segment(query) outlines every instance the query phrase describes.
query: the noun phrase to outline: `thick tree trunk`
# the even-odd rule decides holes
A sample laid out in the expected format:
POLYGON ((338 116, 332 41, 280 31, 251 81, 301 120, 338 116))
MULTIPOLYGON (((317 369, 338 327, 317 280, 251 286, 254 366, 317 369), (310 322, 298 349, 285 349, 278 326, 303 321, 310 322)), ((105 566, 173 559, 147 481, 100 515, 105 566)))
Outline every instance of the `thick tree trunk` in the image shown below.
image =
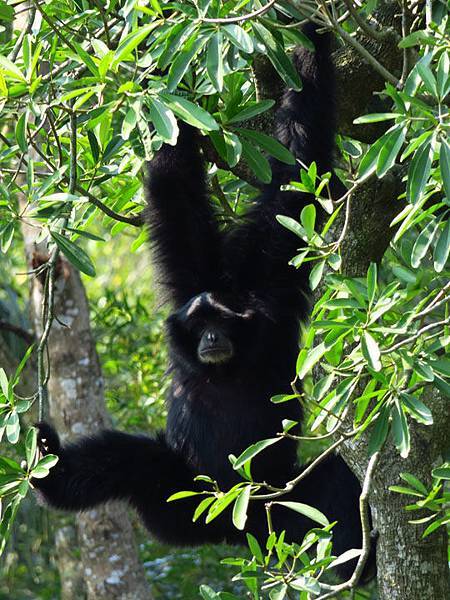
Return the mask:
MULTIPOLYGON (((57 270, 56 289, 55 318, 49 340, 49 359, 51 374, 48 387, 50 398, 50 415, 63 438, 75 437, 81 434, 89 434, 112 425, 104 403, 102 374, 89 323, 89 308, 83 285, 79 275, 66 261, 62 261, 57 270)), ((134 536, 126 508, 123 504, 110 503, 104 506, 80 514, 77 519, 78 538, 87 597, 91 600, 149 600, 151 596, 143 568, 139 562, 134 536)), ((31 302, 36 331, 40 333, 41 327, 40 319, 42 300, 42 284, 35 278, 32 283, 31 302)), ((33 240, 25 230, 28 259, 33 251, 33 240)))
MULTIPOLYGON (((425 539, 421 537, 426 524, 421 526, 408 523, 409 518, 418 518, 417 512, 413 517, 404 508, 406 504, 413 502, 413 498, 389 491, 389 486, 401 484, 400 473, 411 472, 427 485, 431 484, 431 469, 441 463, 448 444, 448 433, 450 426, 450 413, 448 409, 448 399, 444 398, 434 388, 427 388, 424 400, 432 411, 434 424, 426 427, 413 421, 409 422, 411 437, 411 449, 407 459, 403 459, 391 442, 387 444, 381 454, 372 485, 370 501, 373 515, 373 525, 378 535, 377 550, 377 560, 379 600, 447 600, 450 596, 447 555, 447 535, 444 528, 440 528, 425 539)), ((343 272, 351 277, 365 276, 370 263, 381 260, 393 234, 393 230, 389 225, 394 215, 403 208, 398 198, 402 177, 398 174, 379 180, 375 178, 357 191, 353 200, 349 228, 342 247, 343 272)), ((358 476, 362 479, 368 462, 367 437, 363 435, 358 441, 348 440, 341 449, 341 454, 358 476)))

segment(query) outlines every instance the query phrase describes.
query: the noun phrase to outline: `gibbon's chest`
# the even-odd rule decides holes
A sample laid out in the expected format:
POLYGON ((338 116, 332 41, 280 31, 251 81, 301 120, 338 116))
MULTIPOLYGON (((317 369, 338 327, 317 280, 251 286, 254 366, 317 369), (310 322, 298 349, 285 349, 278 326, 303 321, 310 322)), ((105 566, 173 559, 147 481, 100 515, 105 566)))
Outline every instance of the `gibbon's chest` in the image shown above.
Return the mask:
POLYGON ((255 406, 255 399, 248 396, 252 393, 233 386, 222 388, 203 382, 181 384, 175 381, 168 398, 167 440, 170 446, 184 457, 196 473, 210 475, 223 484, 233 483, 236 476, 228 459, 229 454, 239 455, 243 450, 256 441, 275 433, 276 424, 269 414, 267 415, 261 405, 265 401, 261 397, 255 406))

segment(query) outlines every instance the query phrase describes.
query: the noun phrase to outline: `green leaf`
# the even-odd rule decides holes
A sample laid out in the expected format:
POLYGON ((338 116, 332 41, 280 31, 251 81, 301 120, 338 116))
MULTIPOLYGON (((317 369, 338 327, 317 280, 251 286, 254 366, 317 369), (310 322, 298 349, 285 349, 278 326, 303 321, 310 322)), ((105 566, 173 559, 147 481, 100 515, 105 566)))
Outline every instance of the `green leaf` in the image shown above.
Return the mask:
POLYGON ((23 112, 20 116, 17 122, 15 130, 15 135, 17 143, 20 149, 24 153, 28 153, 27 130, 27 123, 28 117, 27 112, 23 112))
POLYGON ((403 38, 398 44, 399 48, 407 48, 412 47, 416 45, 433 45, 437 44, 437 38, 435 35, 431 35, 421 29, 412 33, 403 38))
POLYGON ((407 197, 412 204, 416 203, 420 198, 423 192, 429 177, 432 163, 433 151, 432 139, 427 139, 419 148, 411 161, 408 172, 407 189, 407 197))
POLYGON ((56 232, 50 232, 51 236, 59 248, 72 265, 90 277, 94 277, 96 273, 90 258, 81 248, 64 236, 56 232))
POLYGON ((309 204, 302 209, 301 213, 300 220, 306 232, 309 241, 313 236, 315 232, 314 230, 316 219, 316 209, 314 204, 309 204))
POLYGON ((140 28, 129 34, 120 42, 114 54, 114 58, 111 64, 111 68, 116 68, 122 60, 134 60, 134 56, 130 55, 137 47, 149 34, 155 27, 159 25, 159 20, 140 28))
POLYGON ((166 41, 164 49, 158 59, 158 66, 161 70, 165 71, 172 62, 175 55, 179 48, 183 46, 185 42, 198 27, 196 22, 179 23, 172 27, 169 35, 166 41))
POLYGON ((251 145, 246 140, 242 140, 242 152, 244 158, 258 179, 267 184, 272 180, 272 173, 270 165, 268 161, 258 149, 251 145))
POLYGON ((426 488, 422 482, 413 475, 409 473, 401 473, 400 476, 401 478, 424 495, 424 496, 428 496, 428 492, 426 488))
POLYGON ((254 47, 252 38, 250 36, 243 28, 236 24, 229 24, 222 27, 221 30, 226 37, 240 50, 246 53, 251 54, 253 51, 254 47))
POLYGON ((444 379, 436 375, 435 376, 434 382, 437 388, 445 395, 449 397, 450 397, 450 384, 444 379))
POLYGON ((30 487, 30 484, 28 480, 23 480, 20 484, 17 491, 17 495, 21 498, 25 498, 30 487))
POLYGON ((248 545, 250 550, 252 554, 260 564, 264 562, 264 557, 260 546, 257 540, 252 534, 248 533, 246 535, 248 545))
POLYGON ((214 502, 209 509, 208 514, 205 520, 205 523, 208 524, 223 512, 235 499, 240 492, 240 487, 235 487, 230 490, 225 494, 214 502))
POLYGON ((430 409, 420 400, 414 396, 411 395, 404 392, 400 392, 400 396, 402 403, 408 410, 413 418, 415 418, 417 421, 426 425, 433 425, 433 417, 430 409))
POLYGON ((13 522, 14 522, 20 503, 21 499, 16 496, 13 500, 7 507, 2 516, 2 519, 0 525, 0 556, 1 556, 6 546, 6 543, 9 538, 11 531, 13 522))
POLYGON ((261 440, 250 446, 239 455, 235 461, 233 465, 233 469, 236 470, 243 466, 246 462, 254 458, 258 454, 266 448, 278 442, 282 438, 270 438, 268 439, 261 440))
POLYGON ((376 263, 371 263, 367 272, 367 279, 366 277, 368 296, 369 303, 371 306, 374 301, 377 289, 377 267, 376 263))
POLYGON ((40 199, 41 202, 75 202, 79 201, 83 198, 75 194, 71 194, 63 192, 55 193, 43 196, 40 199))
POLYGON ((302 575, 297 577, 290 582, 290 585, 293 589, 305 592, 309 592, 309 594, 315 596, 320 595, 321 591, 321 587, 318 581, 310 577, 302 575))
POLYGON ((209 37, 199 35, 198 31, 191 36, 178 54, 176 58, 173 62, 169 70, 169 74, 167 84, 167 88, 169 92, 174 92, 187 71, 191 62, 200 51, 206 43, 209 37))
POLYGON ((198 519, 203 513, 215 500, 214 496, 208 496, 201 501, 195 510, 192 520, 194 522, 198 520, 198 519))
POLYGON ((325 515, 317 509, 309 505, 302 503, 298 502, 284 501, 274 501, 273 503, 287 508, 303 515, 325 527, 325 526, 329 525, 329 521, 325 515))
POLYGON ((158 133, 164 141, 171 145, 176 145, 179 130, 176 118, 171 109, 169 108, 158 99, 154 97, 149 97, 147 102, 150 117, 158 133))
POLYGON ((446 265, 448 260, 450 249, 450 220, 447 220, 446 224, 439 237, 435 247, 434 256, 434 268, 436 272, 441 272, 446 265))
POLYGON ((439 467, 432 470, 432 476, 441 479, 450 480, 450 467, 442 466, 443 467, 439 467))
POLYGON ((380 179, 390 170, 395 163, 397 156, 401 149, 405 140, 407 128, 403 126, 390 132, 385 138, 381 149, 377 159, 376 170, 377 175, 380 179))
POLYGON ((41 479, 46 477, 49 473, 50 469, 56 465, 59 459, 57 455, 48 454, 39 461, 36 466, 32 470, 30 475, 34 478, 41 479))
POLYGON ((290 217, 283 215, 277 215, 276 220, 284 227, 302 239, 306 241, 307 239, 306 231, 304 229, 297 221, 290 217))
POLYGON ((290 165, 295 165, 296 160, 292 153, 288 149, 275 139, 261 132, 240 128, 239 131, 248 139, 253 142, 267 152, 272 156, 280 161, 290 165))
POLYGON ((259 22, 253 21, 252 25, 255 35, 258 39, 266 48, 268 57, 280 76, 288 87, 296 91, 300 91, 302 88, 302 83, 298 73, 285 51, 276 41, 270 31, 259 22))
POLYGON ((139 105, 135 106, 136 105, 130 105, 129 109, 128 109, 122 122, 121 135, 124 140, 128 140, 132 132, 136 126, 138 121, 140 109, 139 105))
POLYGON ((8 379, 6 374, 3 368, 0 368, 0 385, 2 392, 5 397, 5 398, 8 402, 10 399, 10 391, 8 379))
POLYGON ((76 51, 76 58, 79 58, 86 66, 96 79, 99 75, 98 70, 96 65, 92 58, 84 48, 72 38, 71 43, 74 47, 76 51))
POLYGON ((371 368, 375 371, 381 371, 382 366, 380 359, 380 350, 378 344, 368 331, 364 331, 361 340, 361 347, 363 355, 365 359, 371 368))
POLYGON ((202 584, 199 589, 201 595, 203 599, 204 600, 220 600, 220 596, 210 587, 204 584, 202 584))
POLYGON ((369 442, 368 449, 369 455, 372 455, 376 452, 380 450, 384 443, 386 439, 389 429, 389 425, 390 407, 386 404, 382 406, 382 407, 375 422, 369 442))
POLYGON ((284 600, 286 597, 286 593, 287 595, 288 588, 287 584, 282 584, 278 585, 272 589, 271 590, 269 594, 269 599, 272 600, 284 600))
POLYGON ((411 264, 413 268, 418 268, 422 260, 426 255, 430 247, 439 228, 440 220, 433 218, 420 233, 415 242, 411 254, 411 264))
POLYGON ((235 123, 248 120, 268 110, 273 107, 275 103, 273 100, 268 99, 257 102, 248 102, 244 107, 244 108, 232 116, 228 121, 228 123, 235 123))
POLYGON ((440 169, 444 191, 447 198, 450 203, 450 147, 446 139, 442 139, 441 143, 440 154, 440 169))
POLYGON ((310 273, 309 278, 309 282, 311 290, 313 291, 317 288, 319 284, 322 279, 326 262, 327 261, 319 261, 313 268, 310 273))
POLYGON ((428 65, 423 62, 419 61, 416 66, 417 66, 417 70, 424 85, 427 91, 435 97, 439 96, 438 95, 437 90, 437 85, 433 73, 428 65))
POLYGON ((99 157, 100 153, 100 149, 96 136, 94 132, 88 129, 87 134, 88 138, 93 160, 94 160, 95 164, 97 164, 99 157))
POLYGON ((24 472, 23 470, 17 462, 9 458, 2 456, 0 456, 0 472, 16 472, 19 474, 23 474, 24 472))
POLYGON ((450 89, 450 57, 448 52, 444 51, 439 59, 436 76, 437 78, 437 87, 438 95, 441 100, 444 100, 450 89))
POLYGON ((353 549, 348 550, 343 553, 330 563, 327 568, 330 569, 349 561, 359 557, 362 553, 362 549, 357 549, 353 548, 353 549))
POLYGON ((219 129, 219 125, 209 113, 199 106, 182 97, 164 92, 160 93, 161 101, 174 112, 179 117, 184 121, 199 129, 206 131, 215 131, 219 129))
POLYGON ((8 22, 13 21, 14 17, 14 10, 13 6, 10 6, 3 0, 0 3, 0 20, 2 21, 6 21, 8 22))
POLYGON ((26 79, 18 67, 13 63, 6 57, 0 55, 0 71, 1 71, 12 79, 20 81, 25 83, 26 79))
POLYGON ((229 131, 224 130, 223 135, 224 140, 225 144, 226 156, 227 161, 230 167, 234 167, 239 161, 241 156, 242 150, 242 146, 241 142, 237 136, 233 133, 229 131))
POLYGON ((438 519, 432 523, 427 527, 422 535, 422 537, 426 537, 432 533, 441 526, 445 526, 450 522, 450 518, 445 516, 439 519, 438 519))
POLYGON ((223 82, 224 76, 222 55, 223 51, 223 37, 221 31, 217 31, 211 38, 208 44, 206 66, 207 72, 212 84, 216 90, 216 91, 221 92, 223 88, 223 82))
POLYGON ((310 373, 313 367, 324 355, 329 349, 327 345, 323 342, 322 342, 316 346, 312 349, 302 349, 299 355, 297 362, 297 374, 300 379, 302 379, 309 373, 310 373))
POLYGON ((391 113, 388 112, 384 113, 376 113, 365 115, 357 118, 352 122, 355 124, 362 124, 378 122, 393 119, 403 115, 399 113, 391 113))
POLYGON ((36 451, 37 445, 37 432, 36 428, 32 427, 28 431, 26 436, 25 443, 26 459, 28 467, 31 467, 35 458, 36 451))
POLYGON ((408 456, 410 448, 410 437, 408 424, 404 413, 403 408, 397 398, 395 401, 391 411, 392 417, 392 432, 395 446, 400 452, 401 457, 405 458, 408 456))
POLYGON ((20 425, 18 413, 14 409, 10 414, 6 422, 6 434, 8 441, 12 444, 16 444, 19 438, 20 430, 20 425))
POLYGON ((370 147, 362 159, 359 166, 358 173, 358 178, 362 179, 368 176, 375 171, 377 165, 378 157, 384 145, 385 136, 387 136, 392 130, 398 128, 395 126, 392 128, 385 134, 374 143, 370 147))
POLYGON ((251 490, 251 486, 245 486, 236 499, 234 504, 232 516, 233 523, 238 530, 243 530, 247 519, 247 512, 250 496, 251 490))
POLYGON ((180 491, 175 493, 168 497, 166 501, 169 502, 185 498, 194 496, 202 494, 200 493, 202 492, 188 491, 180 491))
POLYGON ((410 488, 409 488, 402 486, 392 485, 394 486, 389 486, 389 490, 393 492, 402 494, 407 495, 423 498, 423 494, 410 488))

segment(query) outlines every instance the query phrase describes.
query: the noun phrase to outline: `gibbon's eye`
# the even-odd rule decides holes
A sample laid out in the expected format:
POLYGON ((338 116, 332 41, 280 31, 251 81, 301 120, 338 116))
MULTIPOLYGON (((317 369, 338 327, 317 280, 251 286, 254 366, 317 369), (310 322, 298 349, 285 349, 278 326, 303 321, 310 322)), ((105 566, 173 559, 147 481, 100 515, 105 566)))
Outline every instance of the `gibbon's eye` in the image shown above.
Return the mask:
POLYGON ((209 326, 203 330, 197 350, 198 359, 203 363, 210 364, 222 364, 230 360, 233 355, 234 351, 232 342, 222 329, 216 326, 209 326))

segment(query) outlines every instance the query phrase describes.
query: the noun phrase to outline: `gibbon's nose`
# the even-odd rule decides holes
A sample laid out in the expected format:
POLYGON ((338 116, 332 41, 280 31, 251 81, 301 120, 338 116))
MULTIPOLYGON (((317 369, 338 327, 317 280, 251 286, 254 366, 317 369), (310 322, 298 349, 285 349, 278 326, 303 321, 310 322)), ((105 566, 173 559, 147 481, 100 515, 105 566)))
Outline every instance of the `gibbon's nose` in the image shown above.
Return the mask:
POLYGON ((207 334, 207 340, 209 343, 214 344, 217 342, 218 338, 217 334, 215 332, 211 331, 210 330, 207 334))

